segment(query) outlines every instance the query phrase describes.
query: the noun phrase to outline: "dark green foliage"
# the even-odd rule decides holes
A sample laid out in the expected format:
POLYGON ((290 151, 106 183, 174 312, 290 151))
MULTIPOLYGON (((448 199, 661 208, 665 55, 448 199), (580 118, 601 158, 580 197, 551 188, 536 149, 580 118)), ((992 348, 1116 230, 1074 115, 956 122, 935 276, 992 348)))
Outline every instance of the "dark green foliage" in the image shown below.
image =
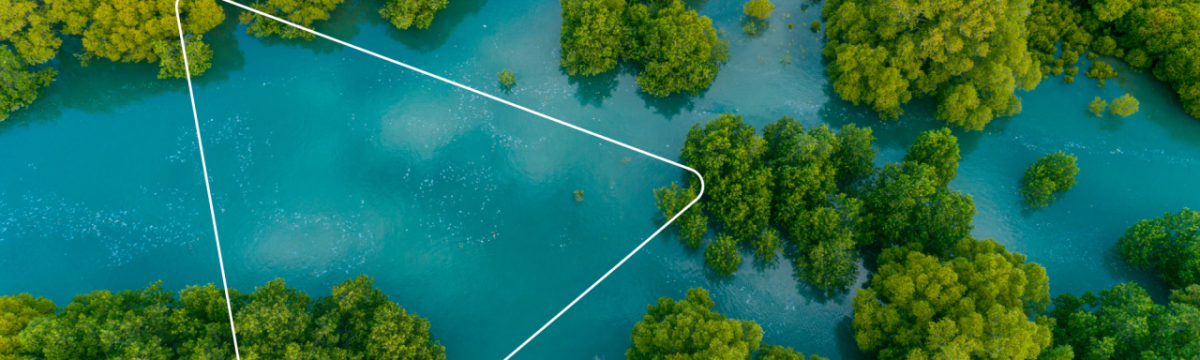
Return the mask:
POLYGON ((1027 51, 1025 44, 1025 19, 1029 11, 1029 1, 1007 1, 967 0, 931 3, 866 2, 849 0, 834 0, 825 2, 822 13, 827 41, 823 53, 831 62, 828 66, 831 83, 840 97, 856 104, 865 103, 879 112, 881 119, 896 119, 902 112, 901 106, 915 97, 928 96, 938 98, 937 119, 971 130, 980 130, 995 117, 1010 116, 1021 112, 1020 99, 1013 94, 1016 89, 1032 90, 1042 78, 1037 63, 1027 51))
MULTIPOLYGON (((345 0, 268 0, 264 1, 258 1, 248 4, 252 8, 302 26, 311 29, 314 21, 329 20, 330 12, 345 0)), ((278 35, 285 39, 299 38, 306 40, 312 40, 316 35, 248 11, 243 11, 239 17, 240 22, 247 25, 247 33, 257 37, 263 37, 273 35, 278 35)))
POLYGON ((821 27, 820 22, 819 20, 815 20, 810 24, 810 28, 812 32, 819 32, 821 27))
POLYGON ((1042 156, 1026 170, 1021 180, 1021 193, 1026 205, 1032 208, 1039 208, 1046 207, 1055 200, 1058 194, 1066 191, 1076 184, 1075 176, 1079 170, 1076 164, 1076 156, 1058 152, 1042 156))
POLYGON ((561 0, 563 20, 560 39, 561 49, 560 64, 569 75, 580 75, 591 76, 607 71, 615 67, 621 54, 624 25, 623 18, 626 5, 624 0, 561 0))
POLYGON ((1167 306, 1154 304, 1145 290, 1133 283, 1125 283, 1101 291, 1098 296, 1088 292, 1081 297, 1063 293, 1054 299, 1055 309, 1049 313, 1058 323, 1053 334, 1055 345, 1069 346, 1079 359, 1123 359, 1140 360, 1163 359, 1194 359, 1200 356, 1200 309, 1187 304, 1173 301, 1167 306))
MULTIPOLYGON (((790 347, 786 347, 768 344, 764 344, 761 346, 761 350, 754 358, 754 360, 806 360, 803 354, 794 350, 790 347)), ((808 360, 828 360, 828 359, 814 354, 808 360)))
POLYGON ((938 185, 938 178, 933 167, 915 162, 905 162, 901 164, 888 164, 881 171, 873 183, 867 185, 863 199, 862 234, 859 238, 861 243, 883 247, 894 245, 906 246, 940 256, 954 242, 968 235, 973 227, 970 222, 976 212, 971 197, 938 185))
POLYGON ((958 162, 961 158, 956 137, 950 134, 950 128, 944 128, 940 130, 932 130, 921 133, 913 145, 909 147, 903 161, 910 161, 931 166, 935 173, 937 186, 946 186, 957 174, 958 162))
POLYGON ((834 155, 835 162, 838 166, 836 177, 838 184, 844 189, 857 187, 875 174, 874 158, 878 150, 871 146, 874 139, 871 128, 860 128, 852 124, 846 124, 838 134, 838 140, 841 145, 834 155))
POLYGON ((380 11, 380 15, 385 19, 390 21, 394 26, 402 30, 414 26, 418 29, 425 29, 429 27, 433 20, 435 13, 440 10, 445 8, 448 4, 448 0, 387 0, 387 2, 380 11))
POLYGON ((800 236, 800 221, 805 212, 824 203, 827 196, 837 190, 835 180, 836 166, 831 160, 840 147, 838 140, 824 125, 811 129, 806 133, 800 123, 789 117, 785 117, 764 127, 764 137, 767 143, 767 150, 763 157, 765 164, 770 167, 775 175, 775 187, 773 193, 773 205, 774 221, 781 226, 790 238, 795 239, 800 236))
POLYGON ((1200 310, 1200 284, 1193 284, 1186 287, 1187 288, 1172 290, 1170 297, 1170 301, 1174 303, 1186 304, 1194 307, 1200 310))
POLYGON ((672 0, 660 6, 648 7, 643 4, 633 4, 627 11, 626 25, 631 29, 623 54, 624 58, 640 63, 645 69, 636 77, 640 89, 649 94, 660 97, 679 92, 687 92, 694 95, 707 88, 716 77, 720 64, 728 59, 728 43, 719 39, 710 19, 699 15, 694 11, 686 9, 681 0, 672 0))
MULTIPOLYGON (((19 352, 6 347, 5 321, 16 315, 30 318, 31 312, 6 306, 8 297, 0 297, 0 359, 8 355, 59 360, 76 359, 226 359, 234 357, 225 293, 212 285, 187 287, 177 297, 157 283, 144 289, 128 290, 116 294, 103 290, 78 296, 55 316, 53 304, 43 300, 32 304, 34 312, 40 313, 18 334, 19 352)), ((230 291, 243 359, 377 359, 444 360, 444 348, 430 339, 428 321, 409 314, 375 288, 369 278, 361 276, 334 287, 332 295, 312 302, 307 295, 276 280, 247 295, 230 291)))
MULTIPOLYGON (((694 205, 685 212, 673 223, 678 230, 680 238, 685 244, 692 248, 699 248, 704 235, 707 231, 707 218, 703 213, 702 202, 697 201, 694 205)), ((664 219, 668 220, 672 218, 697 196, 698 190, 698 185, 692 185, 685 189, 680 188, 676 183, 672 182, 670 186, 654 190, 657 206, 664 219)))
POLYGON ((515 74, 511 71, 507 69, 503 69, 502 71, 498 73, 498 80, 501 86, 505 89, 510 89, 516 85, 516 79, 515 74))
POLYGON ((1175 214, 1166 213, 1162 217, 1140 221, 1129 227, 1124 235, 1118 240, 1117 251, 1125 261, 1134 266, 1150 266, 1163 281, 1173 288, 1183 288, 1195 284, 1200 284, 1200 212, 1185 208, 1175 214))
POLYGON ((737 360, 748 360, 751 354, 758 349, 762 336, 762 328, 753 321, 730 319, 711 310, 714 304, 707 291, 701 288, 689 289, 686 297, 679 302, 664 296, 655 304, 650 304, 642 320, 635 324, 631 336, 633 344, 625 353, 628 360, 678 359, 737 360))
POLYGON ((732 275, 736 272, 742 261, 741 256, 737 247, 738 242, 728 235, 722 234, 709 243, 704 252, 705 262, 708 267, 714 270, 718 274, 722 276, 727 276, 732 275))
POLYGON ((1031 316, 1045 309, 1049 296, 1044 268, 1035 263, 1026 263, 1023 255, 1006 251, 1004 247, 990 240, 979 241, 966 236, 950 249, 951 256, 946 260, 900 247, 885 249, 879 258, 880 268, 867 288, 859 291, 854 300, 854 319, 855 339, 861 349, 878 355, 879 359, 1033 359, 1051 344, 1051 328, 1045 321, 1029 321, 1031 316))
POLYGON ((760 236, 770 217, 772 173, 770 169, 763 166, 761 158, 766 148, 764 138, 756 136, 754 128, 744 123, 739 115, 723 114, 706 124, 696 124, 690 129, 681 153, 685 164, 702 173, 708 186, 706 207, 732 236, 740 241, 752 241, 760 236))
POLYGON ((798 277, 817 288, 830 293, 848 288, 857 278, 858 274, 856 241, 857 233, 860 223, 861 202, 857 199, 847 197, 842 193, 828 200, 828 204, 805 212, 797 222, 797 237, 792 238, 795 244, 792 255, 798 277))

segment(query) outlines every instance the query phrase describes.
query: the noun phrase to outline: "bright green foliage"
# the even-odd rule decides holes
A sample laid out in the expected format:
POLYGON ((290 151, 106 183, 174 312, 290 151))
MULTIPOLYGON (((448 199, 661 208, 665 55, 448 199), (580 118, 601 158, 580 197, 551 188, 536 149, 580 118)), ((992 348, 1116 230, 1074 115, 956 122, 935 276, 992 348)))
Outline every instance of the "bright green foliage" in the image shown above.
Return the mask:
MULTIPOLYGON (((72 35, 81 35, 85 53, 79 56, 86 61, 96 57, 125 62, 158 62, 164 55, 179 54, 179 30, 175 15, 175 0, 163 0, 131 1, 127 0, 100 0, 88 1, 65 1, 60 8, 51 8, 51 14, 66 23, 61 32, 72 35), (171 47, 169 52, 163 47, 171 47)), ((212 54, 208 47, 202 44, 201 35, 218 25, 224 20, 224 11, 214 0, 190 0, 179 3, 185 39, 189 42, 189 60, 194 70, 191 76, 199 76, 209 65, 212 54)), ((182 60, 160 63, 160 78, 176 76, 183 77, 182 60)))
POLYGON ((932 96, 939 99, 937 118, 971 130, 980 130, 996 116, 1012 116, 1020 111, 1020 100, 1014 94, 1015 89, 1032 90, 1042 78, 1037 63, 1026 50, 1025 20, 1030 8, 1027 0, 1004 1, 966 0, 951 2, 866 2, 847 0, 826 1, 823 11, 827 43, 823 54, 832 61, 828 67, 835 91, 845 100, 870 105, 885 119, 896 119, 902 112, 901 106, 915 96, 932 96))
POLYGON ((1095 116, 1102 116, 1106 109, 1109 104, 1098 96, 1094 100, 1089 103, 1088 107, 1088 111, 1095 116))
POLYGON ((1094 61, 1091 67, 1086 74, 1090 78, 1098 79, 1099 86, 1104 86, 1106 79, 1112 78, 1117 76, 1116 72, 1109 64, 1099 61, 1094 61))
POLYGON ((429 27, 432 22, 436 12, 446 7, 449 2, 446 0, 387 0, 387 2, 380 11, 381 16, 385 19, 389 20, 393 25, 400 29, 407 29, 411 26, 415 26, 418 29, 425 29, 429 27))
POLYGON ((1173 301, 1167 306, 1155 304, 1145 290, 1133 283, 1125 283, 1101 291, 1098 296, 1088 292, 1081 297, 1068 294, 1060 295, 1054 299, 1055 309, 1050 313, 1057 323, 1053 335, 1055 344, 1069 346, 1080 359, 1124 359, 1137 360, 1180 359, 1194 359, 1200 356, 1200 309, 1186 304, 1173 301))
POLYGON ((1020 191, 1026 205, 1035 208, 1046 207, 1056 199, 1056 195, 1066 191, 1076 184, 1075 175, 1080 171, 1076 163, 1077 158, 1073 155, 1067 155, 1061 151, 1041 157, 1026 170, 1021 180, 1022 187, 1020 191))
MULTIPOLYGON (((212 285, 187 287, 177 297, 157 283, 144 289, 128 290, 115 294, 103 290, 80 296, 56 315, 54 305, 43 299, 12 310, 7 297, 0 297, 0 359, 38 358, 52 360, 85 359, 226 359, 234 357, 225 293, 212 285), (19 353, 4 346, 13 344, 4 329, 19 329, 19 353), (33 311, 44 315, 37 318, 33 311)), ((409 314, 373 287, 371 279, 361 276, 334 287, 332 295, 312 302, 307 295, 275 279, 247 296, 231 290, 230 297, 234 308, 242 359, 377 359, 444 360, 444 347, 430 339, 428 321, 409 314)))
POLYGON ((1175 214, 1167 213, 1162 217, 1140 221, 1127 229, 1126 233, 1118 240, 1117 251, 1125 261, 1132 265, 1151 267, 1163 281, 1173 288, 1182 288, 1195 284, 1200 284, 1200 212, 1194 211, 1185 208, 1175 214))
POLYGON ((56 310, 54 303, 44 298, 35 298, 26 293, 12 296, 0 296, 0 359, 18 359, 17 355, 21 354, 21 344, 18 338, 18 334, 25 329, 28 324, 35 319, 54 315, 56 310))
POLYGON ((1172 290, 1170 297, 1170 301, 1174 303, 1186 304, 1200 309, 1200 284, 1193 284, 1186 287, 1187 288, 1172 290))
POLYGON ((860 128, 852 124, 846 124, 837 135, 840 146, 834 154, 834 161, 838 166, 836 175, 837 183, 845 188, 856 187, 875 174, 874 158, 878 150, 871 146, 874 139, 871 128, 860 128))
POLYGON ((1111 111, 1115 114, 1125 117, 1136 113, 1139 109, 1139 101, 1128 93, 1113 100, 1111 106, 1111 111))
POLYGON ((915 162, 905 162, 901 164, 888 164, 880 172, 875 181, 867 185, 863 199, 863 210, 860 243, 882 247, 901 245, 939 255, 960 239, 968 235, 973 228, 971 221, 976 212, 970 196, 938 185, 938 178, 933 167, 915 162))
POLYGON ((860 225, 861 202, 857 199, 847 197, 842 193, 830 199, 829 204, 804 213, 797 222, 797 237, 792 238, 795 243, 793 258, 798 277, 817 288, 830 293, 848 288, 857 279, 858 273, 856 243, 857 229, 860 225))
POLYGON ((623 54, 624 58, 640 63, 645 69, 636 77, 640 89, 649 94, 660 97, 679 92, 686 92, 695 95, 709 86, 717 75, 720 64, 728 59, 728 43, 719 39, 710 18, 698 15, 695 11, 687 10, 681 0, 672 0, 665 4, 651 8, 643 4, 634 4, 626 10, 626 25, 631 29, 623 54))
POLYGON ((704 175, 707 186, 708 209, 738 241, 752 241, 760 236, 769 219, 772 200, 772 171, 763 166, 761 158, 766 146, 764 139, 755 135, 755 129, 744 123, 740 116, 723 114, 705 124, 695 124, 689 131, 681 155, 686 164, 704 175))
POLYGON ((774 264, 777 253, 782 247, 782 243, 780 237, 779 232, 773 228, 764 228, 760 236, 751 243, 757 261, 768 264, 774 264))
POLYGON ((515 74, 511 71, 507 69, 503 69, 502 71, 498 73, 498 80, 502 87, 506 89, 513 88, 516 84, 516 79, 515 74))
POLYGON ((16 54, 5 45, 0 44, 0 120, 6 119, 10 113, 31 104, 39 96, 41 88, 49 85, 54 79, 56 72, 53 68, 45 68, 35 72, 16 54))
POLYGON ((561 0, 563 18, 560 41, 561 45, 561 53, 560 64, 569 75, 594 75, 610 70, 616 66, 622 47, 623 17, 626 5, 624 0, 561 0))
MULTIPOLYGON (((314 21, 328 20, 332 11, 345 0, 267 0, 259 1, 247 5, 257 10, 302 26, 311 29, 314 21)), ((239 21, 243 24, 247 24, 247 33, 257 37, 263 37, 273 35, 278 35, 285 39, 300 38, 306 40, 312 40, 316 35, 248 11, 243 11, 239 16, 239 21)))
POLYGON ((35 69, 34 67, 54 58, 62 41, 52 27, 54 20, 49 14, 46 6, 32 0, 7 0, 0 4, 0 121, 6 119, 10 113, 31 104, 40 95, 40 89, 53 81, 56 73, 52 68, 35 69))
POLYGON ((910 161, 931 166, 935 173, 937 186, 946 186, 957 174, 958 162, 961 158, 956 136, 951 135, 949 127, 938 130, 932 130, 921 133, 912 146, 910 146, 903 161, 910 161))
POLYGON ((625 353, 628 360, 675 359, 746 360, 758 349, 762 336, 762 328, 753 321, 730 319, 711 310, 714 304, 707 291, 701 288, 690 288, 685 299, 677 301, 667 297, 660 298, 657 304, 648 305, 647 314, 634 326, 631 336, 633 344, 625 353))
MULTIPOLYGON (((187 74, 183 67, 185 61, 181 54, 180 48, 173 45, 177 43, 158 42, 154 44, 154 51, 159 60, 160 70, 158 78, 184 78, 187 74)), ((202 35, 194 35, 186 38, 187 59, 188 71, 194 75, 202 73, 211 67, 212 52, 207 44, 202 41, 202 35)))
POLYGON ((854 300, 854 320, 855 338, 860 348, 877 354, 880 359, 1033 359, 1051 344, 1051 328, 1043 321, 1030 321, 1029 317, 1043 310, 1048 303, 1049 297, 1044 268, 1035 263, 1026 263, 1023 255, 1006 251, 1004 247, 990 240, 980 241, 966 237, 953 246, 951 259, 940 261, 935 257, 899 247, 888 248, 879 256, 880 268, 867 289, 860 290, 854 300))
POLYGON ((750 0, 744 5, 743 9, 744 13, 748 16, 754 17, 760 20, 765 20, 770 17, 776 7, 768 0, 750 0))
MULTIPOLYGON (((707 231, 707 217, 703 215, 702 202, 698 201, 673 223, 678 229, 680 238, 685 244, 694 249, 700 247, 702 239, 707 231)), ((664 218, 668 220, 672 218, 697 196, 699 186, 693 185, 685 189, 680 188, 676 183, 672 182, 670 186, 654 190, 657 206, 664 218)))
MULTIPOLYGON (((769 344, 764 344, 761 346, 761 350, 754 358, 754 360, 806 360, 803 354, 794 350, 790 347, 786 347, 769 344)), ((808 360, 828 360, 828 359, 814 354, 808 360)))
POLYGON ((742 260, 737 248, 737 241, 733 238, 725 234, 721 234, 706 247, 704 253, 706 265, 721 275, 726 276, 733 275, 741 264, 742 260))

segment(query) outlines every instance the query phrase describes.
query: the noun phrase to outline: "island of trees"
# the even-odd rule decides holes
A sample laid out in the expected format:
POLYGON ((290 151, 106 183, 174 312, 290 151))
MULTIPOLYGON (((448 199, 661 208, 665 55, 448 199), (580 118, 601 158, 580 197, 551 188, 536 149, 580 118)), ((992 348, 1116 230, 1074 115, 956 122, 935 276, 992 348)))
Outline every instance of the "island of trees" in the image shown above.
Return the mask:
MULTIPOLYGON (((113 293, 105 290, 79 295, 64 308, 59 308, 51 301, 26 294, 0 297, 0 359, 233 359, 233 346, 224 291, 212 285, 190 286, 176 294, 156 283, 144 288, 113 293)), ((312 300, 309 295, 286 285, 282 279, 273 280, 247 294, 230 290, 242 359, 371 359, 445 360, 444 348, 430 337, 430 322, 406 311, 373 286, 373 280, 364 275, 334 286, 331 295, 312 300)))

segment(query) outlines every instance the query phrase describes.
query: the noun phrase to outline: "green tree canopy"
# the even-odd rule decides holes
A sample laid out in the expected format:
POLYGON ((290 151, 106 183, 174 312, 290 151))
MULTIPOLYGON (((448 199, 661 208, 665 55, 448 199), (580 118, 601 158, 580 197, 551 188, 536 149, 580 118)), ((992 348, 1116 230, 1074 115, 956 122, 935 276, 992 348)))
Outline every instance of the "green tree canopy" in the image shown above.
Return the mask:
POLYGON ((837 136, 840 146, 834 154, 835 162, 838 166, 836 177, 838 184, 843 188, 854 188, 860 185, 875 174, 874 158, 879 150, 871 146, 874 139, 871 128, 860 128, 853 124, 843 126, 837 136))
POLYGON ((0 121, 6 119, 12 112, 28 106, 39 96, 41 88, 49 85, 54 79, 56 72, 53 68, 45 68, 40 70, 32 71, 30 66, 7 46, 0 43, 0 121))
POLYGON ((956 177, 958 164, 960 159, 959 148, 957 144, 957 138, 951 134, 949 128, 944 128, 940 130, 932 130, 921 133, 914 144, 910 146, 903 161, 911 161, 931 166, 935 172, 937 186, 945 186, 956 177))
MULTIPOLYGON (((685 189, 673 182, 670 186, 654 190, 657 206, 665 221, 669 220, 681 211, 697 196, 698 186, 694 184, 685 189)), ((687 246, 694 249, 699 248, 707 229, 707 218, 703 213, 703 203, 698 201, 673 223, 678 230, 680 238, 687 246)))
POLYGON ((1042 78, 1037 63, 1027 51, 1025 22, 1030 2, 1026 0, 999 1, 969 0, 950 2, 865 2, 850 0, 827 1, 821 14, 826 23, 825 35, 828 40, 823 52, 831 61, 828 68, 835 91, 845 100, 870 105, 885 119, 896 119, 902 112, 901 106, 915 96, 932 96, 940 99, 936 118, 972 130, 980 130, 995 117, 1020 113, 1020 100, 1014 94, 1015 89, 1032 90, 1042 78))
MULTIPOLYGON (((768 344, 764 344, 761 346, 761 350, 754 358, 754 360, 805 360, 804 355, 800 352, 794 350, 790 347, 785 347, 777 345, 768 344)), ((828 359, 814 354, 807 360, 828 360, 828 359)))
POLYGON ((56 305, 51 301, 44 298, 35 298, 27 293, 10 296, 0 296, 0 359, 19 359, 18 355, 22 353, 18 335, 34 319, 55 315, 56 305))
POLYGON ((52 68, 37 68, 55 57, 62 41, 52 27, 56 21, 50 14, 47 6, 37 1, 27 0, 9 0, 0 5, 0 121, 6 119, 10 113, 31 104, 40 95, 40 90, 54 80, 56 73, 52 68))
POLYGON ((761 20, 765 20, 770 17, 776 7, 768 0, 749 0, 743 7, 744 12, 747 16, 751 16, 761 20))
POLYGON ((1050 313, 1057 323, 1053 336, 1055 344, 1070 346, 1080 359, 1123 359, 1140 360, 1163 359, 1192 359, 1200 354, 1200 310, 1190 305, 1173 301, 1167 306, 1155 305, 1145 290, 1133 283, 1123 283, 1094 295, 1089 291, 1080 298, 1070 294, 1061 294, 1054 299, 1055 309, 1050 313))
MULTIPOLYGON (((175 0, 130 1, 126 0, 76 0, 52 3, 50 10, 52 16, 65 23, 61 32, 71 35, 81 35, 85 53, 79 56, 86 61, 98 57, 120 62, 160 62, 159 78, 184 77, 183 63, 179 41, 179 31, 175 15, 175 0)), ((202 35, 224 21, 224 11, 214 0, 184 0, 179 5, 185 39, 188 44, 188 59, 192 76, 199 76, 210 67, 212 52, 202 40, 202 35)))
POLYGON ((1111 111, 1115 114, 1126 117, 1135 113, 1139 110, 1139 104, 1138 100, 1127 93, 1127 94, 1113 100, 1111 106, 1111 111))
POLYGON ((642 320, 634 325, 631 336, 633 344, 625 353, 628 360, 675 359, 742 360, 749 359, 751 354, 758 349, 762 338, 762 328, 753 321, 731 319, 711 310, 715 303, 703 288, 688 289, 687 296, 679 302, 667 297, 660 298, 657 304, 648 305, 648 309, 642 320))
MULTIPOLYGON (((345 0, 267 0, 254 2, 247 5, 263 12, 311 29, 314 21, 328 20, 332 11, 345 0)), ((278 35, 285 39, 299 38, 306 40, 312 40, 316 35, 248 11, 243 11, 239 16, 239 21, 247 26, 246 32, 256 37, 263 37, 273 35, 278 35)))
POLYGON ((1093 99, 1088 106, 1088 111, 1095 116, 1102 116, 1106 109, 1109 104, 1098 96, 1093 99))
POLYGON ((634 4, 626 10, 626 25, 631 29, 623 57, 641 64, 644 69, 636 78, 640 89, 649 94, 660 97, 679 92, 686 92, 695 95, 709 86, 717 75, 720 64, 728 60, 728 43, 719 39, 710 18, 698 15, 694 10, 686 10, 681 0, 671 0, 663 4, 650 7, 644 4, 634 4))
POLYGON ((826 204, 805 212, 797 222, 797 237, 793 238, 792 256, 798 277, 817 288, 829 293, 847 289, 857 279, 858 273, 857 232, 861 222, 861 201, 839 194, 830 199, 826 204))
POLYGON ((1075 175, 1080 171, 1076 163, 1076 157, 1059 151, 1041 157, 1026 170, 1021 180, 1022 187, 1020 191, 1026 205, 1035 208, 1045 207, 1056 200, 1056 194, 1067 191, 1076 184, 1075 175))
POLYGON ((413 25, 418 29, 427 29, 431 24, 436 12, 447 7, 448 0, 387 0, 386 4, 380 11, 381 16, 385 19, 389 20, 394 26, 400 29, 407 29, 413 25))
POLYGON ((723 114, 717 118, 704 124, 696 124, 689 130, 681 155, 686 165, 700 172, 705 178, 708 188, 705 206, 738 241, 751 242, 760 237, 769 220, 772 201, 772 171, 762 164, 762 154, 767 148, 763 138, 756 135, 756 131, 752 126, 745 124, 740 116, 723 114))
POLYGON ((1117 251, 1125 261, 1134 266, 1150 266, 1163 281, 1173 288, 1182 288, 1195 284, 1200 284, 1200 212, 1185 208, 1176 214, 1166 213, 1162 217, 1140 221, 1129 227, 1124 235, 1118 240, 1117 251))
POLYGON ((561 0, 563 18, 560 41, 561 45, 561 53, 560 64, 569 75, 580 75, 590 76, 605 72, 614 68, 621 54, 624 25, 623 18, 626 5, 624 0, 561 0))
POLYGON ((953 244, 969 234, 973 227, 971 221, 976 212, 972 198, 968 195, 938 185, 938 178, 933 166, 907 161, 900 164, 891 163, 884 166, 874 181, 865 187, 863 200, 862 233, 858 239, 861 244, 883 247, 894 245, 908 246, 933 254, 940 255, 953 244))
POLYGON ((855 339, 862 350, 877 354, 880 359, 1034 359, 1051 344, 1051 328, 1045 321, 1030 321, 1029 317, 1044 309, 1050 298, 1044 269, 1036 263, 1026 263, 1023 255, 1006 251, 1004 247, 990 240, 980 241, 967 237, 955 244, 949 260, 939 261, 936 257, 899 247, 887 248, 879 257, 880 268, 866 289, 860 290, 854 300, 854 319, 855 339))
POLYGON ((705 262, 707 266, 715 271, 718 275, 725 276, 733 275, 741 264, 742 260, 737 246, 738 242, 730 236, 725 234, 721 234, 715 239, 709 243, 704 252, 705 262))
POLYGON ((1187 288, 1172 290, 1170 297, 1170 301, 1176 303, 1186 304, 1200 309, 1200 284, 1193 284, 1186 287, 1187 288))

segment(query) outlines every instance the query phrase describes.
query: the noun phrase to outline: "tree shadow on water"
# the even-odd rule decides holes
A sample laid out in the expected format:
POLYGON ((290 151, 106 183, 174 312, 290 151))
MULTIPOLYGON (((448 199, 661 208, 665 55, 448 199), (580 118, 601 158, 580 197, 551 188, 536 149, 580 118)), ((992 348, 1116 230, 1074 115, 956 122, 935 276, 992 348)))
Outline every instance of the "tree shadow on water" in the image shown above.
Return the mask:
MULTIPOLYGON (((680 114, 685 109, 690 112, 694 109, 695 105, 693 97, 689 94, 685 93, 676 93, 663 97, 658 97, 640 90, 638 90, 637 95, 644 100, 647 109, 653 109, 654 113, 664 116, 667 120, 671 120, 675 116, 680 114)), ((705 91, 700 92, 700 97, 703 97, 705 91)))
POLYGON ((849 360, 870 359, 871 357, 859 348, 855 339, 855 333, 853 327, 853 318, 850 316, 844 316, 838 323, 835 329, 836 339, 836 344, 839 354, 843 360, 849 360))
MULTIPOLYGON (((620 67, 606 72, 591 76, 578 75, 572 76, 567 76, 570 85, 576 85, 576 90, 574 96, 580 103, 581 106, 591 105, 601 109, 604 100, 612 97, 612 93, 618 85, 618 78, 621 73, 620 67)), ((566 71, 560 67, 560 72, 566 76, 566 71)))
POLYGON ((1157 277, 1153 270, 1146 268, 1140 268, 1130 265, 1124 261, 1113 246, 1105 250, 1102 254, 1103 267, 1108 274, 1113 277, 1119 279, 1123 282, 1132 282, 1136 283, 1148 292, 1153 300, 1159 304, 1163 304, 1167 303, 1170 290, 1161 279, 1157 277))

